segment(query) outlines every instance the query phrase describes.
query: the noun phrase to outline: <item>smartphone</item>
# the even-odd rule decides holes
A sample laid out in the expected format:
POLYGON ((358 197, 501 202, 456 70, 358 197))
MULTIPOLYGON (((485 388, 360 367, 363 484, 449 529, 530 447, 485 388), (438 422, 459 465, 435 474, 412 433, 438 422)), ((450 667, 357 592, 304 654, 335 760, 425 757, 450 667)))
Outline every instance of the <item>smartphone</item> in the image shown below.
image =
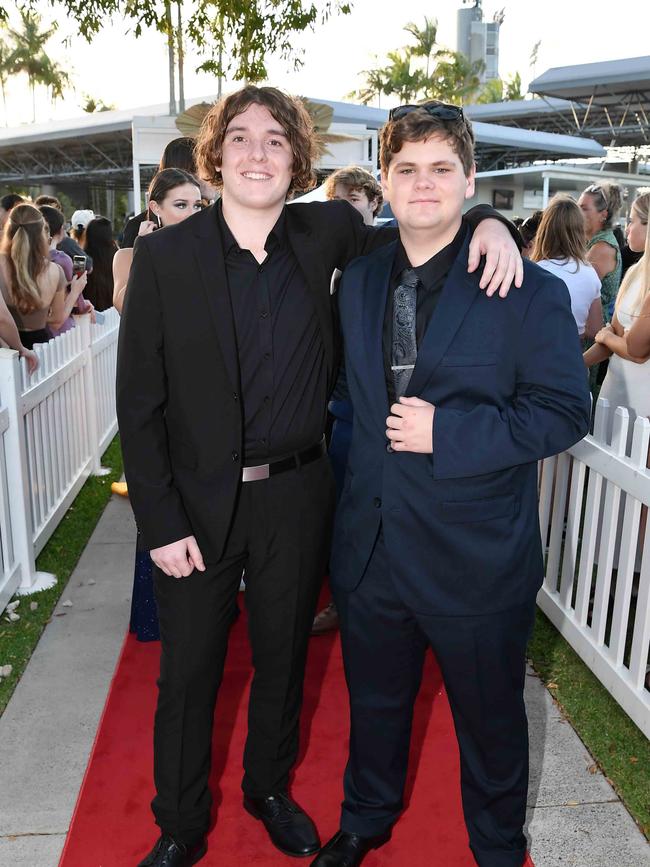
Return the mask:
POLYGON ((73 255, 73 275, 79 275, 86 271, 86 255, 73 255))

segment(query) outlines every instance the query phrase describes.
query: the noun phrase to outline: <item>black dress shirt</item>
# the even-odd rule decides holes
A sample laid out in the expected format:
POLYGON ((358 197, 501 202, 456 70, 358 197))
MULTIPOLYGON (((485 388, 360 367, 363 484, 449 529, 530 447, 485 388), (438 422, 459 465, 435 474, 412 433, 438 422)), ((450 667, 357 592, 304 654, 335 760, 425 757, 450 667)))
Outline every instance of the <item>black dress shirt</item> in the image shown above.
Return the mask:
POLYGON ((220 201, 215 210, 223 244, 226 272, 231 300, 238 350, 244 422, 244 465, 255 465, 307 448, 320 440, 325 429, 327 396, 327 371, 325 354, 314 299, 288 241, 284 209, 265 242, 266 258, 260 265, 249 249, 241 249, 226 223, 220 201))
MULTIPOLYGON (((463 245, 468 229, 467 223, 463 221, 459 230, 451 242, 423 264, 413 269, 421 281, 417 291, 416 324, 416 342, 419 347, 435 310, 448 275, 463 245)), ((392 359, 393 304, 395 290, 399 284, 400 275, 405 268, 412 268, 402 242, 398 241, 388 294, 382 336, 385 377, 390 405, 395 401, 393 374, 391 369, 392 359)))

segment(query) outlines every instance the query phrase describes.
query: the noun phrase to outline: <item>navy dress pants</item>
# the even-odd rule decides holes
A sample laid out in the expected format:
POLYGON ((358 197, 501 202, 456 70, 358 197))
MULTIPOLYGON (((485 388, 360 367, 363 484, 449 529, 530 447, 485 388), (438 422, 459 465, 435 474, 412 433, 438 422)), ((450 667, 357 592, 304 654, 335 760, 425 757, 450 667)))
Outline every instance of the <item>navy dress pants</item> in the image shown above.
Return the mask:
POLYGON ((480 867, 522 867, 527 845, 523 831, 528 785, 528 727, 523 697, 526 647, 534 619, 534 598, 528 605, 485 615, 454 617, 425 614, 411 610, 400 598, 398 557, 391 562, 381 532, 366 572, 359 586, 350 594, 333 587, 341 622, 341 636, 351 709, 350 755, 345 774, 341 828, 366 837, 384 833, 393 825, 402 809, 414 702, 420 685, 424 655, 431 646, 440 665, 451 707, 460 750, 462 803, 471 849, 480 867))

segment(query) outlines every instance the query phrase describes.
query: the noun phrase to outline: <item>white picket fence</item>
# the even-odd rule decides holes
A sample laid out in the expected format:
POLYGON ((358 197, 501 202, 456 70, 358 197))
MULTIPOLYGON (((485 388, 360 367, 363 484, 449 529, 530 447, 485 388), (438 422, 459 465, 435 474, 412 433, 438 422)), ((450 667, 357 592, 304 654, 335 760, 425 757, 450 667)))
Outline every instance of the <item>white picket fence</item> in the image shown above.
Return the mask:
POLYGON ((546 577, 537 599, 540 608, 646 736, 650 737, 650 691, 645 687, 650 645, 650 535, 645 507, 650 506, 650 473, 647 469, 650 421, 639 416, 632 426, 626 408, 611 408, 606 400, 598 400, 593 433, 563 454, 541 462, 539 512, 542 541, 547 547, 546 577), (611 444, 607 434, 611 427, 611 444))
POLYGON ((56 577, 36 572, 35 560, 90 474, 102 475, 101 455, 117 431, 115 404, 115 378, 119 316, 113 308, 105 313, 105 322, 92 326, 88 316, 77 317, 76 327, 46 344, 34 347, 40 359, 39 370, 29 377, 25 363, 14 350, 0 348, 0 613, 15 592, 27 593, 53 585, 56 577))

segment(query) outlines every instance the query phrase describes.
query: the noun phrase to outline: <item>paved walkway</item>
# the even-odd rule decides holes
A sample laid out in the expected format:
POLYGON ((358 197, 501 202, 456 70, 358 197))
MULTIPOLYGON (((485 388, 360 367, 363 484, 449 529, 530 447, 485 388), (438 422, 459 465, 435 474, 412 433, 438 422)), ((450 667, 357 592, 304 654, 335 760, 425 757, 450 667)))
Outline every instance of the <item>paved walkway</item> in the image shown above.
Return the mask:
MULTIPOLYGON (((135 531, 128 501, 114 497, 107 507, 0 722, 0 867, 57 867, 110 682, 128 623, 132 577, 135 531)), ((526 696, 531 732, 531 779, 527 830, 536 867, 650 867, 650 847, 602 774, 589 772, 592 759, 535 674, 528 674, 526 696)), ((108 864, 87 867, 135 867, 108 864)))

